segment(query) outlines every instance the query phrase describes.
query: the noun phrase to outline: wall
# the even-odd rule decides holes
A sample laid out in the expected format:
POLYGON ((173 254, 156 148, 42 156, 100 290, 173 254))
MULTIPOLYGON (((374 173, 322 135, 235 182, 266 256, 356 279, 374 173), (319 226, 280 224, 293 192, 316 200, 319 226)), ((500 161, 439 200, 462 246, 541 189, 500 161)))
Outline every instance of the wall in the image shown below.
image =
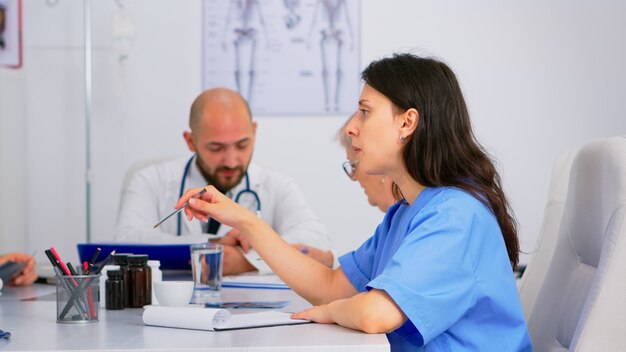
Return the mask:
MULTIPOLYGON (((616 0, 597 3, 583 1, 521 2, 476 1, 382 1, 366 0, 362 2, 362 65, 394 52, 410 50, 443 58, 457 73, 465 93, 478 138, 496 158, 519 221, 523 251, 532 252, 541 221, 552 161, 561 153, 594 138, 626 133, 626 122, 620 105, 626 97, 625 13, 626 5, 616 0)), ((74 244, 85 239, 85 141, 82 51, 83 17, 82 0, 60 0, 54 7, 43 1, 24 1, 24 67, 19 71, 0 70, 0 196, 0 249, 36 251, 42 259, 44 248, 55 244, 62 253, 75 253, 74 244)), ((94 90, 92 135, 94 240, 112 239, 121 183, 126 169, 138 160, 163 155, 185 155, 181 134, 185 128, 189 105, 200 89, 200 1, 124 0, 133 17, 135 33, 129 58, 120 65, 112 37, 112 17, 117 9, 115 1, 94 1, 94 90)), ((339 167, 346 156, 333 138, 346 116, 260 117, 254 161, 294 176, 318 216, 325 222, 339 252, 348 251, 370 235, 383 214, 368 206, 359 186, 349 181, 339 167)))
POLYGON ((25 113, 20 102, 24 101, 23 90, 23 81, 20 74, 14 71, 0 71, 0 195, 0 253, 12 250, 23 249, 27 247, 25 204, 23 193, 25 188, 25 183, 23 179, 25 174, 25 165, 23 158, 25 154, 25 137, 26 133, 22 117, 25 113), (7 89, 8 85, 12 89, 7 89))

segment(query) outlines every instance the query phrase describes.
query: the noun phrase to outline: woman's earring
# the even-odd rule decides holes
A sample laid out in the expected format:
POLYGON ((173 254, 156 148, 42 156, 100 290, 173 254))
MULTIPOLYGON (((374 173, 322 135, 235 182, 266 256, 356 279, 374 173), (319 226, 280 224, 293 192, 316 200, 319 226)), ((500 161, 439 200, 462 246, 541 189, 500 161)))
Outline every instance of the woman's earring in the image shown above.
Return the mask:
POLYGON ((406 139, 405 137, 401 136, 399 138, 399 142, 400 144, 404 144, 404 143, 406 139))

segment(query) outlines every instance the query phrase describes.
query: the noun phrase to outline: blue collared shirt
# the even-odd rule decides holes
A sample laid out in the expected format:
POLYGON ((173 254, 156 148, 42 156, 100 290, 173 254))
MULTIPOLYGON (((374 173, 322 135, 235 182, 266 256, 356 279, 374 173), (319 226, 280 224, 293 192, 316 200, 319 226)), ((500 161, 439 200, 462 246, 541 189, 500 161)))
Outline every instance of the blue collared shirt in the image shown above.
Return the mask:
POLYGON ((400 201, 391 207, 374 234, 356 250, 338 258, 343 270, 356 289, 362 292, 372 289, 385 290, 408 318, 404 325, 387 335, 393 351, 531 351, 531 345, 513 274, 501 230, 493 213, 475 197, 455 187, 425 188, 412 205, 400 201))

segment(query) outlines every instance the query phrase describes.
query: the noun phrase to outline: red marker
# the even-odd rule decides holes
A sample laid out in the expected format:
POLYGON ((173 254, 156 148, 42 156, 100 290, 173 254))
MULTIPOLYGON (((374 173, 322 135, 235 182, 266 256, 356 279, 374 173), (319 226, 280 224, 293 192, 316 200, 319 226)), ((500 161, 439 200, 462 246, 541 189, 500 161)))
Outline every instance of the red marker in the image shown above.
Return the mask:
MULTIPOLYGON (((68 276, 72 276, 71 273, 65 263, 60 257, 58 253, 55 249, 54 247, 50 247, 50 250, 55 259, 58 261, 59 265, 64 273, 68 276)), ((72 280, 75 286, 78 286, 77 282, 73 279, 72 280)))

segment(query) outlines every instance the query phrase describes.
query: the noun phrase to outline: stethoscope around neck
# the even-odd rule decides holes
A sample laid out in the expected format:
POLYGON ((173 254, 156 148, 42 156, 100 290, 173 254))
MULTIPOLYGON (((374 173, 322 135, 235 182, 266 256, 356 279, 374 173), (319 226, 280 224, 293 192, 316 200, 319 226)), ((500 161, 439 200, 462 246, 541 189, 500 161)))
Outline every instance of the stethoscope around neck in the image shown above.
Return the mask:
MULTIPOLYGON (((261 206, 261 202, 257 192, 253 191, 250 187, 249 176, 246 170, 245 177, 245 182, 246 188, 238 192, 234 199, 235 202, 238 203, 242 195, 247 193, 251 195, 255 200, 257 205, 256 210, 256 215, 260 217, 261 206)), ((179 194, 179 198, 182 197, 185 190, 185 186, 186 178, 188 175, 193 161, 195 157, 195 154, 186 163, 182 177, 179 194)), ((182 220, 182 214, 179 212, 177 215, 177 236, 181 236, 182 220)))

